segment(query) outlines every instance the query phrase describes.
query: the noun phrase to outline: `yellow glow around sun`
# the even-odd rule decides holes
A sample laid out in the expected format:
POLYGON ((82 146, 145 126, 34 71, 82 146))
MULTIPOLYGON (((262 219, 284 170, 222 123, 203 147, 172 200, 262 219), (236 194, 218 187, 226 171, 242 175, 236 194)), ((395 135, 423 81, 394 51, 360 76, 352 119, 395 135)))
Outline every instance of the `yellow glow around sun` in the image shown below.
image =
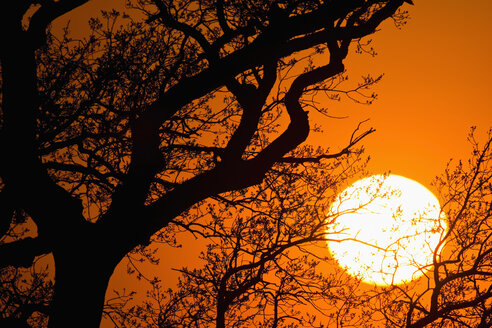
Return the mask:
POLYGON ((376 175, 371 177, 359 180, 340 193, 331 207, 328 217, 333 218, 334 222, 327 231, 328 245, 330 251, 341 267, 345 268, 348 273, 361 279, 367 283, 381 285, 399 284, 413 280, 422 275, 433 262, 433 254, 447 227, 437 199, 431 192, 419 183, 401 176, 393 175, 376 175))

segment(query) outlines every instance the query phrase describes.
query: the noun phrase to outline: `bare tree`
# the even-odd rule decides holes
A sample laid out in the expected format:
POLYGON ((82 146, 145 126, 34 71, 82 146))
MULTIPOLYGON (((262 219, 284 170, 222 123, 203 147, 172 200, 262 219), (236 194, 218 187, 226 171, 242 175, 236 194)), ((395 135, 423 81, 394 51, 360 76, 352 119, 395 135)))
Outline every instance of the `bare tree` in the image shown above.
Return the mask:
MULTIPOLYGON (((185 228, 200 238, 205 238, 209 243, 200 256, 202 266, 177 269, 182 274, 177 288, 165 289, 157 276, 150 280, 150 298, 143 305, 119 304, 109 304, 105 314, 119 327, 286 327, 319 327, 331 320, 329 315, 336 313, 340 302, 348 304, 348 300, 339 291, 349 285, 349 278, 340 270, 329 269, 319 263, 327 260, 328 252, 326 247, 327 227, 335 221, 339 213, 328 215, 330 205, 337 193, 337 187, 356 175, 360 175, 364 164, 360 153, 351 153, 349 157, 320 163, 305 163, 301 166, 294 166, 289 163, 276 165, 257 188, 250 188, 247 193, 241 192, 230 193, 207 203, 206 214, 200 212, 188 215, 188 222, 185 228)), ((298 150, 297 156, 303 154, 307 150, 298 150)), ((352 289, 356 284, 350 283, 352 289)))
POLYGON ((357 291, 359 302, 354 304, 355 314, 347 324, 364 317, 365 326, 405 327, 409 328, 424 327, 490 327, 492 323, 492 159, 492 130, 488 130, 488 135, 482 143, 476 138, 474 127, 468 138, 472 147, 471 156, 467 162, 456 162, 450 161, 444 173, 432 182, 439 193, 443 213, 448 225, 447 230, 443 232, 438 245, 434 250, 433 263, 423 267, 416 267, 415 270, 425 274, 417 280, 406 284, 379 287, 363 288, 357 291))
MULTIPOLYGON (((120 307, 112 313, 120 326, 167 327, 191 327, 195 326, 216 327, 383 327, 491 327, 492 320, 492 129, 483 143, 478 142, 473 128, 468 138, 473 148, 468 162, 449 163, 443 175, 436 178, 434 184, 439 192, 448 227, 442 230, 440 242, 434 250, 433 264, 414 269, 425 274, 415 281, 382 287, 362 284, 360 280, 333 268, 327 269, 322 263, 330 260, 316 245, 331 238, 325 233, 341 213, 326 217, 327 207, 333 199, 335 188, 342 180, 319 184, 323 179, 318 176, 310 181, 318 184, 323 190, 316 190, 319 200, 306 197, 296 198, 287 192, 284 181, 277 185, 269 183, 276 197, 265 196, 264 200, 274 198, 277 203, 271 210, 254 213, 240 212, 251 220, 231 219, 231 225, 211 225, 207 228, 216 232, 210 240, 221 240, 209 246, 202 256, 204 267, 191 270, 183 267, 181 281, 175 290, 163 290, 157 280, 153 281, 150 299, 144 306, 120 307)), ((227 223, 227 211, 220 210, 215 216, 216 222, 227 223)), ((346 177, 345 172, 341 175, 330 169, 330 177, 346 177)), ((302 191, 315 186, 305 186, 303 181, 302 191)), ((337 235, 334 239, 343 242, 337 235)))
MULTIPOLYGON (((465 163, 459 162, 453 166, 449 164, 444 174, 436 179, 434 183, 443 201, 442 209, 446 216, 449 224, 448 230, 435 252, 433 267, 426 276, 427 287, 417 293, 401 292, 397 301, 403 308, 400 326, 412 327, 490 327, 492 323, 492 181, 492 134, 490 129, 483 145, 476 139, 473 128, 468 138, 472 146, 471 158, 465 163)), ((397 319, 391 312, 392 321, 397 319)))
MULTIPOLYGON (((2 243, 0 247, 0 268, 30 267, 38 256, 51 253, 55 264, 53 295, 49 307, 24 307, 23 313, 10 318, 26 322, 35 313, 47 313, 50 327, 67 327, 76 320, 80 326, 93 327, 100 323, 107 283, 116 265, 136 247, 148 245, 157 232, 172 244, 175 227, 190 228, 189 210, 201 206, 209 197, 220 198, 226 193, 239 190, 246 196, 250 187, 260 184, 277 165, 297 165, 347 155, 356 143, 372 130, 355 135, 341 152, 335 154, 306 147, 299 153, 294 152, 307 138, 310 126, 306 110, 312 106, 305 95, 336 91, 350 44, 360 45, 360 39, 375 32, 384 20, 391 18, 400 24, 407 16, 399 10, 404 0, 336 1, 134 1, 130 16, 109 12, 91 22, 92 34, 82 40, 71 40, 69 35, 55 36, 49 32, 50 22, 88 1, 55 1, 21 1, 1 5, 3 37, 0 54, 2 96, 0 142, 1 211, 2 243), (32 236, 22 235, 12 239, 8 234, 18 217, 31 225, 32 236)), ((354 94, 378 80, 368 79, 353 90, 354 94)))

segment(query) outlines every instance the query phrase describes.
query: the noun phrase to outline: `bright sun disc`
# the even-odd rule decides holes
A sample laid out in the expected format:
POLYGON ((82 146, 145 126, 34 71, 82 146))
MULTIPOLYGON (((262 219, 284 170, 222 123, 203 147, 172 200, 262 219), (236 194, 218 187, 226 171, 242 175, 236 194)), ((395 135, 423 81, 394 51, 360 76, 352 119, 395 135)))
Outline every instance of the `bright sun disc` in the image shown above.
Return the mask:
POLYGON ((413 280, 422 275, 433 262, 433 254, 447 228, 438 200, 429 190, 417 182, 398 175, 377 175, 359 180, 341 192, 331 206, 328 218, 334 222, 327 231, 328 246, 331 253, 338 263, 350 274, 361 279, 367 283, 381 285, 399 284, 413 280))

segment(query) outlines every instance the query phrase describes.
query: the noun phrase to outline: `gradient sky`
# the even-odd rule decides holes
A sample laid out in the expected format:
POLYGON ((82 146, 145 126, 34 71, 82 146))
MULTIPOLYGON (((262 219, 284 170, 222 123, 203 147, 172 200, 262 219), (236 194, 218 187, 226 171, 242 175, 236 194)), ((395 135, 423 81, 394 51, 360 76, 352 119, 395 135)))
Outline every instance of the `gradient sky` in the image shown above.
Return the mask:
MULTIPOLYGON (((373 173, 390 172, 416 180, 429 187, 433 177, 443 172, 449 158, 466 159, 470 151, 466 138, 471 126, 476 125, 478 134, 483 136, 492 123, 491 93, 492 89, 492 71, 491 56, 492 52, 490 14, 492 10, 492 2, 487 0, 462 1, 454 0, 414 0, 415 6, 404 5, 412 17, 402 29, 397 29, 391 21, 386 22, 378 33, 374 35, 372 44, 377 52, 376 56, 350 54, 346 62, 346 67, 351 81, 355 83, 360 75, 384 73, 384 79, 374 88, 380 97, 370 106, 358 105, 349 101, 327 104, 333 116, 350 116, 343 120, 325 120, 325 134, 312 136, 308 141, 327 146, 333 146, 333 152, 347 140, 357 123, 366 119, 371 119, 365 126, 374 127, 377 131, 365 139, 366 154, 372 157, 369 168, 373 173)), ((97 14, 100 8, 108 9, 115 4, 121 8, 122 0, 98 1, 93 0, 75 11, 71 18, 71 26, 75 33, 86 28, 88 17, 97 14)), ((120 280, 124 275, 124 268, 119 267, 108 289, 123 287, 120 280)), ((183 259, 182 254, 189 254, 185 247, 174 252, 174 257, 183 259)), ((54 28, 59 27, 64 18, 55 23, 54 28)), ((178 267, 185 263, 173 263, 178 267)))

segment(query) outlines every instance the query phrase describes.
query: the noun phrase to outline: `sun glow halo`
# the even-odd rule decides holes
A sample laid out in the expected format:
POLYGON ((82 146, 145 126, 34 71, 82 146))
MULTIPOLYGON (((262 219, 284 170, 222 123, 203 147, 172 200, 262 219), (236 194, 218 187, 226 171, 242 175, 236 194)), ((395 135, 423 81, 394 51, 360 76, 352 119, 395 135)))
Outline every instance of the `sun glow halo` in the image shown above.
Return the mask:
POLYGON ((433 262, 433 253, 447 228, 438 200, 428 189, 413 180, 397 175, 376 175, 355 182, 338 195, 328 214, 328 218, 333 218, 334 222, 327 231, 328 247, 331 253, 341 267, 345 268, 349 274, 359 278, 367 283, 381 285, 399 284, 413 280, 422 275, 433 262))

